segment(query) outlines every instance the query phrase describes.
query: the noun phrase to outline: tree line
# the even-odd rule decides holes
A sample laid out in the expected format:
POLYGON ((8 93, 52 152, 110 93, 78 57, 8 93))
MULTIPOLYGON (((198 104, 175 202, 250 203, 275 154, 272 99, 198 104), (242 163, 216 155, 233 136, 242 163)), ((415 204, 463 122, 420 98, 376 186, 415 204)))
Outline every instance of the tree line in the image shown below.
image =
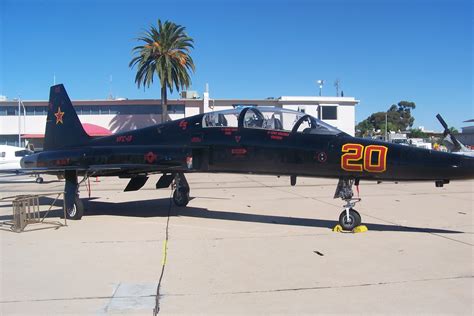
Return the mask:
POLYGON ((401 131, 405 131, 412 127, 415 119, 412 115, 412 110, 416 109, 416 104, 414 102, 406 101, 401 101, 396 104, 391 105, 389 109, 385 112, 377 112, 372 114, 364 120, 357 124, 356 129, 357 136, 364 137, 371 136, 378 132, 384 134, 386 132, 394 131, 396 132, 401 131))

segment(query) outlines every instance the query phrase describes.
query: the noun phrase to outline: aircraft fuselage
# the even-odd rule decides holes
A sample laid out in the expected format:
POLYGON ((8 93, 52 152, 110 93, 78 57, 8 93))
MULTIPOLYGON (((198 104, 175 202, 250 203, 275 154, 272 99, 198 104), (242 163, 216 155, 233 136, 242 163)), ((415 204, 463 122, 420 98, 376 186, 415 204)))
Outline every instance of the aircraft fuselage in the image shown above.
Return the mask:
POLYGON ((22 162, 23 168, 61 168, 74 167, 80 174, 82 170, 93 171, 95 175, 125 176, 129 174, 167 172, 226 172, 337 178, 349 178, 398 181, 472 179, 474 175, 474 158, 465 156, 377 141, 352 137, 344 133, 336 135, 312 134, 272 129, 222 126, 214 127, 203 127, 203 114, 142 129, 91 140, 87 146, 59 149, 48 151, 25 157, 22 162), (100 165, 116 166, 116 168, 101 169, 100 165))

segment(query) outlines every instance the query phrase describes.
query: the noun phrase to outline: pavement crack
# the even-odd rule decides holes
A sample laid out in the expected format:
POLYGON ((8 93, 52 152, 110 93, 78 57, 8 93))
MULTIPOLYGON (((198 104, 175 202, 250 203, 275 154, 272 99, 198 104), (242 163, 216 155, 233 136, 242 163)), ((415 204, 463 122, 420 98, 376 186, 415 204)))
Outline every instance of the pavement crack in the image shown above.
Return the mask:
MULTIPOLYGON (((439 281, 452 280, 469 279, 474 278, 474 275, 467 275, 463 276, 458 276, 435 278, 429 278, 409 280, 366 283, 334 286, 317 286, 309 287, 289 288, 285 288, 264 290, 244 291, 220 292, 207 294, 212 296, 225 295, 259 294, 264 293, 291 292, 304 291, 321 290, 336 289, 353 288, 373 286, 379 286, 403 284, 409 283, 424 282, 439 281)), ((91 300, 117 299, 138 298, 144 298, 155 297, 155 294, 143 295, 115 296, 115 292, 113 295, 101 296, 89 296, 79 297, 57 298, 34 299, 20 300, 10 300, 0 301, 0 304, 17 303, 39 302, 62 301, 91 300)), ((160 296, 199 296, 204 294, 194 294, 178 293, 174 294, 170 293, 171 294, 163 294, 160 296)))
MULTIPOLYGON (((285 292, 294 292, 303 291, 324 290, 335 289, 354 288, 376 286, 381 286, 403 284, 409 283, 424 282, 439 281, 450 280, 469 279, 474 277, 473 275, 468 275, 466 276, 460 276, 437 278, 428 278, 411 280, 393 281, 381 282, 367 283, 351 284, 347 285, 325 286, 300 287, 298 288, 285 288, 264 290, 244 291, 221 292, 215 293, 208 293, 212 296, 227 295, 258 294, 272 293, 285 292)), ((198 296, 203 294, 166 294, 166 296, 198 296)))
POLYGON ((84 241, 80 243, 85 244, 101 244, 120 243, 150 243, 159 242, 162 240, 114 240, 106 241, 102 240, 104 241, 84 241))
POLYGON ((155 306, 153 309, 153 316, 157 316, 160 310, 160 296, 161 284, 164 276, 167 259, 168 248, 169 232, 169 227, 172 205, 172 200, 173 190, 171 190, 171 193, 169 199, 169 204, 166 224, 165 233, 165 238, 163 243, 162 254, 162 265, 160 274, 156 290, 155 299, 155 306))
POLYGON ((116 299, 139 298, 144 298, 153 297, 156 295, 152 294, 148 295, 124 296, 115 296, 114 294, 110 296, 90 296, 78 297, 56 298, 35 299, 21 300, 10 300, 0 301, 0 304, 15 303, 19 303, 40 302, 61 301, 65 301, 88 300, 97 300, 116 299))

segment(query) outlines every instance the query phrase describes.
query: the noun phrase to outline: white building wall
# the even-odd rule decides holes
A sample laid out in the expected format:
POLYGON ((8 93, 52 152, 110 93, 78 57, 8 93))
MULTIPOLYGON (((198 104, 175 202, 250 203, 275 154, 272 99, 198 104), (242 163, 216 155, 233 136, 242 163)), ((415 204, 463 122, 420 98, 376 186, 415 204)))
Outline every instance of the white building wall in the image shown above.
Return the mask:
POLYGON ((185 110, 185 117, 193 116, 196 115, 200 114, 200 108, 198 107, 186 107, 185 110))
POLYGON ((312 116, 317 118, 318 116, 318 105, 314 104, 297 104, 299 105, 291 104, 284 104, 283 103, 282 108, 297 111, 304 111, 304 113, 312 116))
POLYGON ((353 106, 347 106, 342 105, 338 106, 338 120, 336 121, 326 120, 324 121, 334 126, 352 136, 356 135, 355 134, 355 107, 353 106))
MULTIPOLYGON (((209 98, 209 94, 206 94, 204 99, 184 100, 177 100, 177 102, 185 105, 185 114, 180 114, 168 113, 173 120, 191 116, 206 112, 229 109, 233 108, 232 104, 255 104, 269 106, 277 106, 289 109, 298 110, 304 109, 305 113, 318 118, 319 105, 329 105, 338 106, 337 115, 338 120, 324 120, 328 123, 351 135, 354 135, 355 129, 355 106, 359 101, 351 97, 324 97, 284 96, 278 99, 264 100, 216 100, 209 98)), ((160 123, 161 121, 161 115, 157 114, 135 115, 121 115, 111 114, 105 115, 79 115, 81 122, 93 124, 104 127, 115 133, 136 129, 160 123)), ((21 117, 21 134, 44 134, 45 131, 46 115, 27 115, 26 118, 21 117)), ((18 116, 10 116, 0 115, 0 135, 18 135, 18 116)), ((130 100, 132 103, 137 101, 130 100)))
MULTIPOLYGON (((22 115, 21 119, 21 123, 20 134, 44 134, 45 130, 46 116, 26 116, 25 119, 22 115)), ((0 116, 0 135, 17 135, 19 127, 18 122, 18 116, 0 116)))

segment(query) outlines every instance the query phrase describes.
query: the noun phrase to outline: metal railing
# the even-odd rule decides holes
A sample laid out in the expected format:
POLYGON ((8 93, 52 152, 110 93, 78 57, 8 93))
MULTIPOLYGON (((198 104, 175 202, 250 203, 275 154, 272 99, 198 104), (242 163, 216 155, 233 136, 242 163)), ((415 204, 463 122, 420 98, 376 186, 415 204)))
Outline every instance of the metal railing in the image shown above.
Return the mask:
POLYGON ((50 193, 34 194, 24 195, 20 195, 2 198, 0 201, 8 202, 12 202, 13 220, 0 222, 0 226, 9 226, 12 231, 19 233, 24 231, 28 224, 46 224, 53 225, 50 227, 43 227, 31 230, 50 228, 58 228, 63 226, 67 226, 65 201, 64 196, 64 192, 54 192, 50 193), (61 196, 63 197, 62 207, 63 211, 64 223, 57 221, 47 221, 45 220, 56 203, 61 196), (47 211, 40 211, 40 199, 44 198, 54 196, 52 204, 51 202, 47 211))

